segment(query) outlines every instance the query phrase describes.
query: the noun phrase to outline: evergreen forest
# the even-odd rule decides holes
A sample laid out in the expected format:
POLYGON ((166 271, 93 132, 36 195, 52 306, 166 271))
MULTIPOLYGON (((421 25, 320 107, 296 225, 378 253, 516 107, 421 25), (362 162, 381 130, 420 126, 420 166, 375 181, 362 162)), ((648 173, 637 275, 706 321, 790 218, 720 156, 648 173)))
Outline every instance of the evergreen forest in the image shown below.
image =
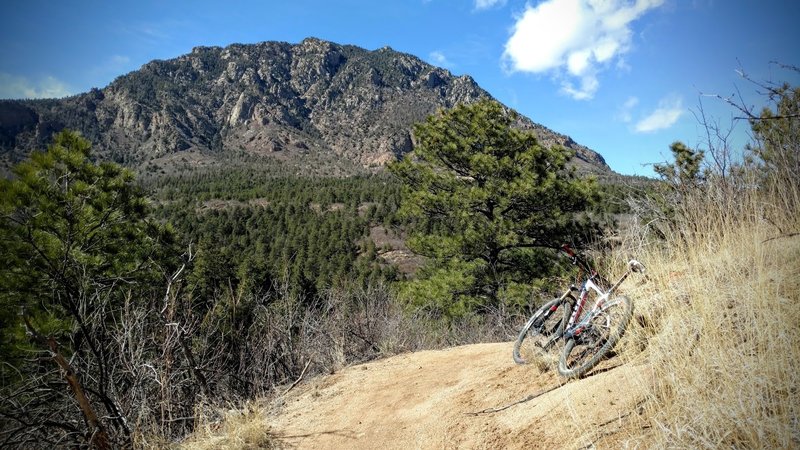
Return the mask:
POLYGON ((196 298, 207 299, 228 291, 249 295, 267 294, 276 283, 287 283, 293 293, 310 299, 331 286, 354 283, 362 286, 396 279, 395 268, 380 261, 375 243, 368 238, 371 226, 391 227, 396 222, 400 191, 398 182, 385 174, 356 176, 347 178, 297 177, 276 176, 271 170, 239 168, 160 177, 145 186, 154 200, 154 216, 167 223, 171 223, 187 245, 192 245, 196 254, 193 271, 189 277, 189 288, 196 298))

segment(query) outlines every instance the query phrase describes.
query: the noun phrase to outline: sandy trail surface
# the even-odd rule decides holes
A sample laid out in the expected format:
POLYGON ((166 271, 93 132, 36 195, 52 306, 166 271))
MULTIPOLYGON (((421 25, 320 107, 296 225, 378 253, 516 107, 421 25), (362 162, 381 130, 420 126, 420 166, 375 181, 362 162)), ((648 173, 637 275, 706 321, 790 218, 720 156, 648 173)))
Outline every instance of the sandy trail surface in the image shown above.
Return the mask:
POLYGON ((421 448, 630 448, 646 445, 631 438, 630 428, 636 426, 637 408, 644 395, 647 372, 646 366, 619 363, 613 359, 604 362, 586 378, 566 383, 554 369, 541 371, 532 365, 518 366, 511 359, 512 343, 489 343, 405 354, 347 368, 335 374, 316 378, 299 385, 274 404, 266 419, 275 440, 281 447, 296 448, 398 449, 421 448))

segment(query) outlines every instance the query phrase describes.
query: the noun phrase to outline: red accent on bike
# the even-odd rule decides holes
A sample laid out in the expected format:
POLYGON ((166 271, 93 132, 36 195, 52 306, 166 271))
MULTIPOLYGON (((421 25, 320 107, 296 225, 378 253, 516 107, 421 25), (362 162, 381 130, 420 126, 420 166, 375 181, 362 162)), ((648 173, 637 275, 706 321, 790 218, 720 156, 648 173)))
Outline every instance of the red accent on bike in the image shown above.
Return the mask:
POLYGON ((574 321, 578 321, 581 316, 582 311, 588 297, 588 291, 584 291, 583 295, 581 297, 574 315, 574 321))

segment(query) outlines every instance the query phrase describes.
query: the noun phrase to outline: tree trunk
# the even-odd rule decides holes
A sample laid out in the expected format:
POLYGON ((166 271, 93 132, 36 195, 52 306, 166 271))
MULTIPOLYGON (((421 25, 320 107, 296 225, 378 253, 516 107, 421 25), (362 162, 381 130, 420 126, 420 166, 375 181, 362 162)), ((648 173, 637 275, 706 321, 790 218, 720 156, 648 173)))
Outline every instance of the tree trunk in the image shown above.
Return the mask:
POLYGON ((102 450, 111 449, 111 445, 107 434, 100 420, 92 407, 81 386, 77 374, 66 359, 59 353, 58 344, 53 337, 45 338, 39 334, 31 324, 27 317, 24 317, 24 321, 35 342, 41 345, 48 347, 52 357, 56 364, 61 368, 88 425, 91 433, 89 441, 90 446, 102 450))

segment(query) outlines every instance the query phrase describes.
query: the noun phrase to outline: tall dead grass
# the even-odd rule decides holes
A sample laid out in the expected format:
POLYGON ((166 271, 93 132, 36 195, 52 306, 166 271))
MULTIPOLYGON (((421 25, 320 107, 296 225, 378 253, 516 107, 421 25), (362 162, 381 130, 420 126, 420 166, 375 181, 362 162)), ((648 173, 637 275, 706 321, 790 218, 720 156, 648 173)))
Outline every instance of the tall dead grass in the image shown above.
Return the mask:
POLYGON ((800 266, 800 218, 798 214, 800 182, 765 188, 740 180, 735 185, 712 178, 703 187, 682 193, 676 219, 666 240, 649 240, 646 226, 635 231, 615 257, 621 260, 634 255, 649 267, 649 283, 627 290, 636 300, 638 319, 631 328, 626 339, 641 345, 629 345, 625 357, 640 359, 645 356, 652 367, 651 388, 641 431, 653 447, 688 448, 797 448, 800 444, 800 266))
POLYGON ((219 413, 213 412, 214 419, 205 419, 189 438, 189 439, 181 444, 181 448, 196 450, 238 450, 261 449, 281 448, 278 442, 271 433, 269 426, 265 421, 260 410, 264 407, 256 402, 249 402, 240 409, 229 409, 219 413))

